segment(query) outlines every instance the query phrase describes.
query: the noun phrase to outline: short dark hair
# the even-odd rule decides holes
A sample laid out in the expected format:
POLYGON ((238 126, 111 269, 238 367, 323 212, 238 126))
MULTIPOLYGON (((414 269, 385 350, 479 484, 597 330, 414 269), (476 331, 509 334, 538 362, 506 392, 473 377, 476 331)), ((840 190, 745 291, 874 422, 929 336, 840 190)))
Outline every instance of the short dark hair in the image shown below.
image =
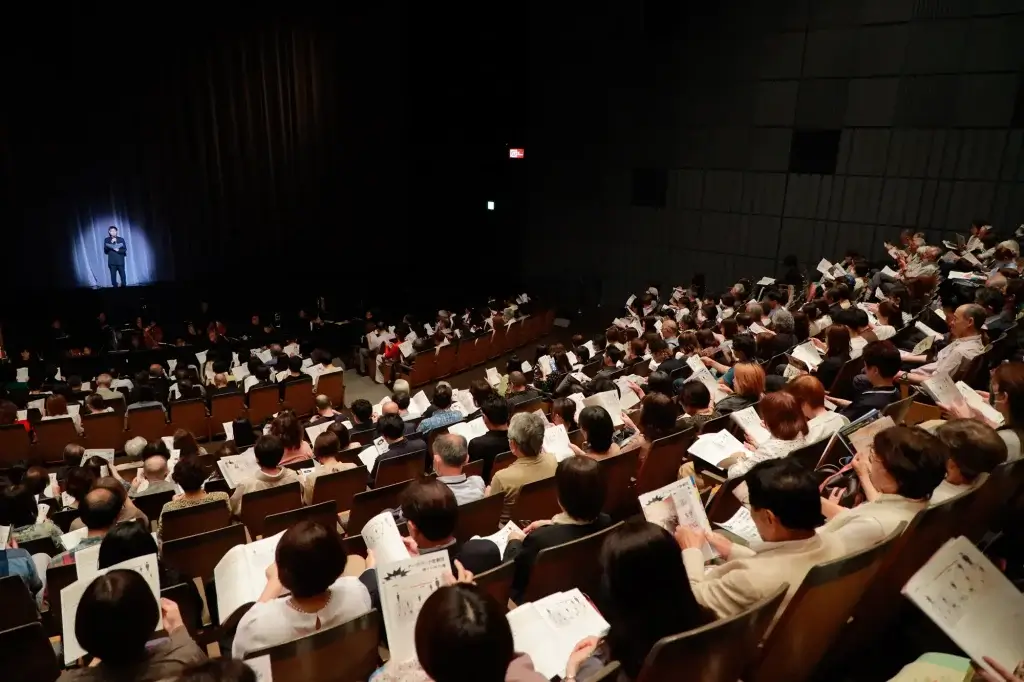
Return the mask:
POLYGON ((598 406, 587 406, 581 412, 579 418, 579 426, 587 433, 587 439, 592 450, 602 453, 609 450, 613 442, 614 429, 613 420, 605 408, 598 406))
POLYGON ((284 446, 281 440, 277 437, 269 434, 259 436, 254 447, 255 457, 261 467, 266 468, 277 468, 284 456, 284 446))
POLYGON ((949 456, 949 449, 941 439, 918 427, 897 426, 882 431, 875 435, 873 443, 875 455, 879 458, 886 470, 896 481, 899 495, 911 499, 929 499, 935 489, 944 478, 946 473, 946 461, 949 456))
POLYGON ((711 403, 711 396, 709 391, 705 385, 699 381, 694 380, 684 383, 681 394, 681 401, 684 406, 699 409, 707 409, 711 403))
POLYGON ((402 391, 398 391, 392 397, 392 401, 396 403, 400 410, 408 410, 411 403, 411 398, 408 392, 402 391))
POLYGON ((302 441, 302 429, 298 419, 293 413, 282 410, 271 424, 271 433, 280 439, 283 447, 287 449, 293 450, 301 447, 302 441))
POLYGON ((95 488, 87 493, 79 502, 79 514, 86 527, 92 530, 109 529, 116 521, 121 511, 124 501, 111 491, 101 488, 95 488))
POLYGON ((131 520, 115 524, 103 538, 99 549, 98 564, 99 569, 107 568, 128 560, 153 554, 158 554, 158 547, 152 535, 146 525, 136 520, 131 520))
POLYGON ((735 335, 732 339, 733 343, 732 347, 734 355, 742 355, 742 358, 737 358, 747 361, 753 361, 757 356, 757 346, 755 337, 748 332, 744 332, 735 335))
POLYGON ((13 485, 4 487, 0 497, 0 525, 17 527, 35 524, 38 512, 38 508, 34 495, 26 485, 13 485))
POLYGON ((452 400, 452 389, 448 384, 440 383, 434 389, 431 403, 439 409, 447 409, 451 406, 452 400))
POLYGON ((340 452, 341 448, 339 439, 337 435, 328 430, 318 435, 313 446, 313 451, 314 457, 318 459, 336 455, 340 452))
POLYGON ((814 474, 796 460, 789 458, 767 460, 754 466, 744 478, 748 488, 751 508, 770 510, 785 527, 794 530, 813 530, 824 522, 818 485, 814 474))
POLYGON ((112 225, 108 227, 108 234, 110 230, 118 231, 118 227, 112 225))
POLYGON ((105 408, 104 398, 98 394, 93 393, 87 396, 84 401, 86 407, 92 412, 102 412, 105 408))
POLYGON ((426 599, 416 621, 415 634, 416 653, 423 670, 434 680, 441 682, 468 682, 472 680, 504 680, 507 668, 515 655, 512 633, 502 606, 491 596, 473 584, 456 584, 439 588, 426 599))
POLYGON ((604 353, 607 358, 611 360, 612 364, 616 364, 624 358, 624 351, 614 345, 608 345, 605 350, 604 353))
POLYGON ((458 510, 457 500, 448 485, 434 478, 414 481, 401 493, 400 502, 403 516, 414 524, 420 532, 431 541, 438 541, 450 537, 454 531, 458 510))
POLYGON ((1000 311, 1004 308, 1005 300, 1003 294, 997 289, 989 287, 983 287, 978 289, 975 295, 975 302, 983 307, 993 311, 1000 311))
POLYGON ((71 467, 67 472, 65 483, 62 487, 70 495, 76 500, 81 502, 91 488, 98 477, 95 471, 89 468, 81 467, 71 467))
POLYGON ((499 425, 508 425, 510 418, 510 412, 509 405, 506 399, 494 394, 486 396, 479 406, 483 414, 492 424, 499 425))
POLYGON ((351 438, 349 429, 342 423, 337 421, 335 421, 327 428, 326 433, 334 434, 337 438, 339 443, 339 450, 347 448, 350 444, 351 438))
POLYGON ((153 441, 148 442, 142 452, 142 459, 144 460, 154 456, 158 456, 168 460, 170 459, 170 452, 165 442, 161 438, 153 441))
POLYGON ((670 375, 666 372, 659 370, 653 372, 647 377, 646 392, 649 395, 657 393, 670 397, 674 397, 674 386, 670 375))
POLYGON ((140 661, 145 658, 145 646, 160 619, 161 611, 145 579, 136 571, 120 569, 108 572, 96 578, 86 587, 78 606, 75 623, 75 634, 81 646, 90 654, 101 659, 105 665, 114 667, 140 661))
POLYGON ((652 355, 659 352, 668 350, 668 343, 660 336, 655 338, 651 338, 648 344, 648 350, 652 355))
POLYGON ((566 429, 569 431, 575 430, 577 426, 576 419, 576 412, 577 406, 575 402, 567 398, 557 398, 552 402, 551 413, 552 417, 558 414, 562 418, 566 425, 566 429))
POLYGON ((557 489, 558 501, 567 514, 575 519, 591 521, 600 515, 605 501, 606 487, 603 469, 596 461, 587 457, 569 457, 558 463, 555 475, 557 489))
POLYGON ((179 460, 176 464, 172 473, 172 480, 180 486, 185 492, 194 492, 199 491, 202 487, 207 475, 194 457, 186 457, 179 460))
POLYGON ((288 360, 288 370, 291 372, 301 372, 302 368, 303 362, 302 358, 298 356, 290 356, 288 360))
POLYGON ((377 420, 377 429, 380 434, 386 438, 392 440, 396 440, 403 437, 405 428, 405 423, 400 415, 394 414, 384 414, 377 420))
POLYGON ((951 459, 968 482, 974 482, 982 473, 989 473, 1007 460, 1007 445, 995 430, 983 422, 971 419, 959 419, 946 422, 935 431, 935 435, 948 446, 951 459))
POLYGON ((286 531, 279 542, 275 554, 281 584, 299 598, 307 598, 324 593, 342 574, 345 568, 347 556, 340 537, 336 530, 313 521, 306 520, 298 523, 286 531))
POLYGON ((642 403, 639 428, 646 436, 660 437, 668 434, 674 427, 677 414, 675 405, 669 396, 659 393, 650 393, 644 397, 642 403))
POLYGON ((372 419, 373 407, 369 401, 365 399, 358 399, 353 401, 350 407, 350 410, 355 418, 361 423, 369 423, 372 419))
POLYGON ((964 316, 972 321, 974 329, 980 333, 988 314, 985 309, 985 308, 977 304, 965 304, 964 316))
POLYGON ((885 340, 883 341, 874 341, 866 344, 862 351, 862 357, 866 367, 875 367, 884 378, 893 378, 900 371, 902 360, 899 351, 892 342, 885 340))

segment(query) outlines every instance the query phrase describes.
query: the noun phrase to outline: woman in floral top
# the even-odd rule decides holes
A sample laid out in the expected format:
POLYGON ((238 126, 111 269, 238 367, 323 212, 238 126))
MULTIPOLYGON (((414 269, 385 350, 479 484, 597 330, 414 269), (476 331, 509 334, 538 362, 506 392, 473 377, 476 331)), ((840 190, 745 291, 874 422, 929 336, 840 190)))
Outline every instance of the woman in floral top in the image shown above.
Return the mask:
POLYGON ((12 526, 11 537, 19 544, 47 537, 51 538, 57 551, 63 551, 63 546, 61 542, 61 530, 51 521, 45 518, 38 523, 39 508, 30 489, 22 484, 6 488, 0 496, 0 525, 12 526))
POLYGON ((172 480, 182 488, 183 493, 176 495, 162 507, 157 529, 158 538, 162 536, 162 527, 163 515, 169 511, 203 504, 221 502, 227 505, 229 498, 228 494, 224 492, 207 493, 202 487, 206 479, 206 474, 194 458, 180 460, 176 465, 172 474, 172 480))

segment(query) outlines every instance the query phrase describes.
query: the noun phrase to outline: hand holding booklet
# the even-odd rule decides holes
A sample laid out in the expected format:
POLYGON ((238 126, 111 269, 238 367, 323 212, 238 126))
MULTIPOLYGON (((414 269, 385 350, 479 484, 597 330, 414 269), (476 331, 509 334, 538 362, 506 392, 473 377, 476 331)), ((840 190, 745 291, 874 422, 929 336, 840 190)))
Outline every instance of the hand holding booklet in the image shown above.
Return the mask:
POLYGON ((460 435, 466 439, 467 443, 476 438, 485 435, 489 431, 484 423, 483 417, 479 417, 469 422, 461 422, 450 425, 448 428, 449 433, 460 435))
POLYGON ((503 557, 508 544, 511 533, 515 532, 522 533, 522 529, 512 521, 508 521, 502 529, 488 536, 482 536, 476 535, 470 539, 480 539, 492 541, 498 547, 499 555, 503 557))
POLYGON ((922 382, 921 387, 938 405, 950 406, 959 402, 962 398, 961 394, 952 380, 946 373, 936 373, 922 382))
POLYGON ((373 552, 378 566, 383 569, 392 564, 409 558, 409 553, 404 543, 390 510, 385 510, 368 521, 362 529, 361 534, 368 550, 373 552))
POLYGON ((266 569, 275 562, 276 548, 285 531, 276 535, 243 545, 237 545, 228 550, 214 568, 214 577, 217 587, 217 602, 220 621, 222 625, 241 605, 257 601, 266 585, 266 569))
POLYGON ((736 454, 746 451, 744 445, 727 430, 723 430, 716 433, 701 435, 688 450, 690 454, 713 466, 719 467, 720 463, 736 454))
POLYGON ((761 445, 771 439, 772 435, 764 426, 760 417, 752 405, 742 410, 731 413, 730 418, 738 424, 743 430, 746 435, 753 441, 755 445, 761 445))
POLYGON ((611 418, 613 423, 613 427, 617 428, 624 423, 622 418, 619 397, 615 391, 610 390, 598 393, 584 399, 584 406, 599 406, 605 409, 611 418))
POLYGON ((1004 416, 1000 413, 987 402, 973 389, 962 381, 956 382, 956 387, 968 406, 980 413, 987 419, 998 427, 1004 426, 1005 421, 1004 416))
POLYGON ((445 584, 451 570, 448 551, 442 550, 405 559, 377 569, 377 580, 384 623, 388 638, 391 661, 400 662, 414 659, 416 655, 415 640, 415 626, 420 611, 427 598, 445 584))
MULTIPOLYGON (((699 532, 711 531, 711 527, 706 515, 703 504, 692 478, 687 477, 638 497, 645 518, 650 522, 661 526, 673 534, 677 526, 684 526, 699 532)), ((710 544, 705 542, 701 549, 706 561, 717 556, 710 544)))
POLYGON ((578 588, 567 592, 554 593, 542 599, 521 605, 506 615, 512 631, 515 651, 528 653, 537 671, 547 679, 564 674, 569 657, 579 642, 588 637, 603 637, 611 627, 578 588))
POLYGON ((560 463, 563 460, 571 457, 575 454, 570 446, 571 444, 565 427, 562 423, 545 429, 542 450, 555 456, 560 463))

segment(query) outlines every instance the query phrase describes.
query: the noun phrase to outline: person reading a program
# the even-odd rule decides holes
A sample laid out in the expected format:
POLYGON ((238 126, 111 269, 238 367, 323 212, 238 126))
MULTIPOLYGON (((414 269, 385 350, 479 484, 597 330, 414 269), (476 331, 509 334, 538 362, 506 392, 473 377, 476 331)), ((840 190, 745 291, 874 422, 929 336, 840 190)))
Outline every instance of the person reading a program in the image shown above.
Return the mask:
POLYGON ((126 243, 124 239, 118 235, 118 229, 115 225, 108 228, 108 238, 104 240, 104 252, 106 256, 110 277, 112 287, 122 287, 126 286, 125 270, 125 260, 127 253, 126 243), (120 276, 120 284, 118 284, 117 277, 120 276))

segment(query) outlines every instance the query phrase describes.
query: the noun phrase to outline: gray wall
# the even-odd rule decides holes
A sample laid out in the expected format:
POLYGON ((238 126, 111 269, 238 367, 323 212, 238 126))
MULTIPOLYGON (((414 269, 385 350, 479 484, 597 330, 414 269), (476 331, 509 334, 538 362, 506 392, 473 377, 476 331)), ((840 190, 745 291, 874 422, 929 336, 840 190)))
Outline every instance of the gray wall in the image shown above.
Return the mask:
POLYGON ((699 270, 707 274, 709 286, 722 287, 740 277, 777 273, 782 256, 793 252, 805 262, 855 249, 874 258, 883 255, 882 240, 895 238, 904 226, 925 230, 933 240, 967 228, 972 217, 989 218, 1001 232, 1011 232, 1024 218, 1024 134, 1011 128, 1024 50, 1024 0, 721 0, 693 13, 655 13, 638 2, 586 21, 565 39, 578 41, 577 64, 548 76, 543 117, 555 110, 574 112, 576 124, 538 126, 541 162, 530 203, 533 225, 549 240, 580 253, 579 259, 537 257, 529 267, 557 267, 564 273, 588 272, 601 278, 606 303, 651 279, 675 284, 699 270), (842 130, 836 175, 788 174, 791 138, 795 128, 842 130), (638 167, 669 168, 666 208, 631 207, 631 172, 638 167))

